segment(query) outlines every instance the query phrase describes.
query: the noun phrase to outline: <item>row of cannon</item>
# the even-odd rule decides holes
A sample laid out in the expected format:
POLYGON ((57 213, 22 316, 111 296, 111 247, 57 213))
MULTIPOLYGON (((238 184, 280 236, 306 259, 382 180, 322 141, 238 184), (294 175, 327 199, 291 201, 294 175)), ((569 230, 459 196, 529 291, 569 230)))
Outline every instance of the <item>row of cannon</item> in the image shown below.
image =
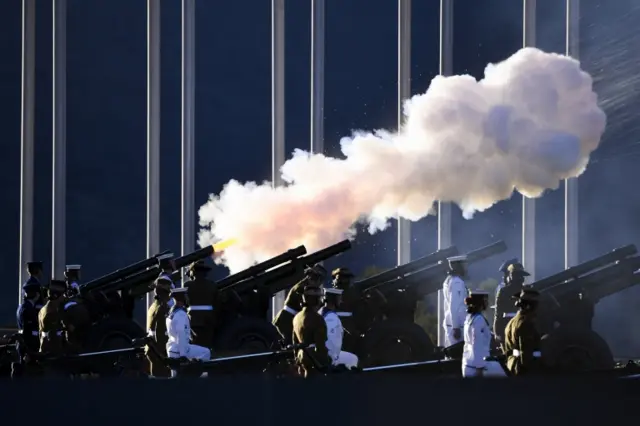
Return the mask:
MULTIPOLYGON (((457 247, 452 246, 352 284, 358 298, 352 308, 355 333, 345 334, 344 349, 357 354, 364 368, 432 360, 440 351, 424 330, 413 321, 418 302, 440 289, 448 271, 447 258, 460 254, 457 247)), ((543 350, 547 363, 558 367, 585 370, 600 370, 614 368, 614 358, 604 339, 591 329, 595 303, 603 298, 640 283, 640 261, 635 245, 629 245, 535 282, 533 286, 541 293, 539 324, 543 337, 543 350)), ((216 282, 220 297, 219 316, 211 345, 215 354, 227 355, 256 353, 278 349, 279 335, 267 317, 270 310, 270 301, 276 293, 288 289, 304 277, 304 268, 325 261, 350 249, 352 244, 346 240, 309 255, 302 245, 216 282)), ((146 330, 133 319, 134 302, 153 290, 153 282, 160 272, 157 258, 164 252, 80 285, 80 297, 91 313, 93 326, 85 346, 87 352, 102 352, 131 346, 132 340, 144 338, 146 330)), ((472 264, 504 252, 508 248, 502 240, 467 253, 468 262, 472 264)), ((175 259, 176 272, 172 278, 179 280, 180 268, 213 255, 213 247, 206 247, 175 259)))

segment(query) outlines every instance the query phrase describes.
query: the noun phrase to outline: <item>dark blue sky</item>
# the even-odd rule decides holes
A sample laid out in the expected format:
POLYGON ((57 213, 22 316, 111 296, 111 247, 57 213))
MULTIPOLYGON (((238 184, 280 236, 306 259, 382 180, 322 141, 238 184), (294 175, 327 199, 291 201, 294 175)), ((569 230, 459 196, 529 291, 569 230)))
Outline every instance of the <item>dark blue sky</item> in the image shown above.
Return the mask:
MULTIPOLYGON (((145 257, 146 43, 145 0, 68 0, 68 139, 67 262, 82 264, 87 279, 145 257)), ((223 2, 200 0, 197 5, 196 160, 196 205, 200 206, 211 192, 218 192, 230 178, 259 181, 270 178, 270 0, 223 2)), ((636 223, 640 207, 636 184, 638 127, 629 119, 638 102, 637 59, 629 54, 639 48, 630 0, 611 2, 583 0, 581 55, 584 69, 592 73, 610 119, 604 143, 580 183, 580 259, 587 259, 618 246, 635 242, 640 232, 636 223)), ((327 155, 339 155, 339 140, 353 129, 394 128, 396 123, 396 2, 387 0, 327 1, 325 132, 327 155)), ((0 306, 0 324, 12 323, 18 271, 20 124, 20 0, 4 0, 0 6, 0 115, 5 149, 0 170, 6 202, 2 222, 4 239, 0 260, 6 278, 0 306)), ((180 0, 168 0, 162 5, 162 247, 179 251, 180 189, 180 0)), ((454 71, 481 77, 486 64, 504 59, 521 46, 521 2, 505 0, 456 0, 454 71)), ((51 195, 51 2, 39 1, 37 13, 36 203, 35 256, 50 267, 51 195)), ((310 2, 289 0, 286 7, 287 152, 309 146, 310 2)), ((510 255, 521 255, 521 197, 517 195, 468 221, 454 209, 454 242, 463 249, 471 249, 499 238, 507 241, 510 255)), ((423 92, 438 71, 438 0, 413 1, 412 91, 423 92)), ((547 275, 563 267, 563 190, 545 195, 538 203, 538 276, 547 275)), ((395 226, 373 237, 362 233, 351 252, 339 260, 359 271, 370 264, 389 268, 396 260, 395 226)), ((538 45, 547 51, 564 51, 564 1, 539 0, 538 45)), ((432 217, 413 225, 413 256, 418 257, 436 249, 436 219, 432 217)), ((501 257, 471 270, 478 280, 494 276, 501 257)))

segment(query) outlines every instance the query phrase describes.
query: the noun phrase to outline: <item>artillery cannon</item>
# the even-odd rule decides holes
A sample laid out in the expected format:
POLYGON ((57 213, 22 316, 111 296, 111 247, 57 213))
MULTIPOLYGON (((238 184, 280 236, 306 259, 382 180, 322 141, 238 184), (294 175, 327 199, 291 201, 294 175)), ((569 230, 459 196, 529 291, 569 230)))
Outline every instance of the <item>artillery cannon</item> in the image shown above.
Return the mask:
MULTIPOLYGON (((450 247, 376 276, 357 282, 353 286, 359 294, 350 305, 353 317, 352 324, 356 331, 346 329, 351 332, 351 338, 345 338, 345 349, 359 355, 361 363, 366 366, 422 361, 434 357, 435 346, 424 330, 414 322, 417 303, 427 295, 436 292, 440 289, 449 269, 446 258, 458 254, 456 247, 450 247), (354 335, 361 336, 354 339, 354 335)), ((506 251, 507 247, 502 240, 467 253, 467 262, 472 264, 506 251)))
POLYGON ((634 256, 637 252, 635 245, 628 245, 549 277, 533 283, 534 288, 540 291, 541 297, 538 315, 538 325, 543 338, 542 352, 545 362, 549 367, 565 371, 587 371, 612 369, 615 364, 612 352, 604 339, 592 330, 592 321, 597 303, 602 299, 636 285, 640 282, 640 256, 634 256))

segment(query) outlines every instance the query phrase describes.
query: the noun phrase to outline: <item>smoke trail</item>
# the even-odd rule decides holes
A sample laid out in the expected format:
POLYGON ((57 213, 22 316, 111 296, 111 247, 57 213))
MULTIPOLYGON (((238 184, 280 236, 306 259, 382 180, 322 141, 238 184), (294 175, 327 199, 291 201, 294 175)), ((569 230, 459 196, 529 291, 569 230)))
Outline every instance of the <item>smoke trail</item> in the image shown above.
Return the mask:
POLYGON ((581 70, 578 62, 565 56, 546 53, 534 48, 525 48, 501 63, 487 65, 484 79, 477 81, 471 76, 435 77, 426 93, 414 96, 404 104, 405 124, 397 133, 379 130, 372 133, 360 131, 340 141, 345 160, 296 150, 280 171, 287 186, 273 189, 268 182, 259 185, 253 182, 242 184, 234 180, 227 183, 219 195, 211 195, 209 201, 199 209, 201 230, 198 238, 202 245, 229 238, 236 238, 238 243, 227 249, 219 260, 233 272, 303 243, 312 252, 356 233, 352 225, 359 221, 368 223, 370 233, 385 229, 389 219, 398 216, 415 221, 431 213, 435 201, 455 202, 461 207, 466 218, 510 197, 515 189, 527 197, 539 197, 546 189, 556 189, 562 179, 580 175, 584 170, 591 154, 597 147, 605 127, 606 115, 598 106, 590 76, 581 70))

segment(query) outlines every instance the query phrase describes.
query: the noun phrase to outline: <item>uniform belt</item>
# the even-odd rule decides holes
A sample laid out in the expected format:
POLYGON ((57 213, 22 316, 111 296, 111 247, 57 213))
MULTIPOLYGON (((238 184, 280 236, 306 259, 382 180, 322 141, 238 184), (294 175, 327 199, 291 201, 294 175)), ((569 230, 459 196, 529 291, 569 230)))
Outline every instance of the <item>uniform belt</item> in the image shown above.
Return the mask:
POLYGON ((353 315, 352 312, 336 312, 336 314, 340 317, 351 317, 353 315))
MULTIPOLYGON (((156 337, 156 332, 152 330, 148 330, 147 332, 147 336, 152 337, 156 337)), ((169 333, 165 332, 165 336, 168 336, 168 334, 169 333)))
POLYGON ((214 309, 212 305, 191 305, 193 306, 189 306, 187 309, 188 312, 193 311, 211 311, 214 309))
POLYGON ((516 316, 516 313, 503 313, 502 318, 512 318, 516 316))
MULTIPOLYGON (((31 335, 35 336, 39 336, 39 331, 33 331, 32 330, 31 335)), ((25 330, 19 330, 18 333, 21 334, 25 334, 24 331, 25 330)))
POLYGON ((283 309, 287 312, 293 315, 295 315, 299 312, 293 309, 288 306, 285 305, 283 309))
MULTIPOLYGON (((40 333, 42 337, 48 338, 52 332, 42 332, 40 333)), ((60 336, 62 335, 62 331, 57 331, 54 333, 58 336, 60 336)))
MULTIPOLYGON (((522 354, 520 350, 514 349, 512 352, 513 356, 516 357, 520 357, 522 354)), ((535 358, 540 358, 541 356, 541 352, 539 351, 534 351, 531 355, 535 358)))

